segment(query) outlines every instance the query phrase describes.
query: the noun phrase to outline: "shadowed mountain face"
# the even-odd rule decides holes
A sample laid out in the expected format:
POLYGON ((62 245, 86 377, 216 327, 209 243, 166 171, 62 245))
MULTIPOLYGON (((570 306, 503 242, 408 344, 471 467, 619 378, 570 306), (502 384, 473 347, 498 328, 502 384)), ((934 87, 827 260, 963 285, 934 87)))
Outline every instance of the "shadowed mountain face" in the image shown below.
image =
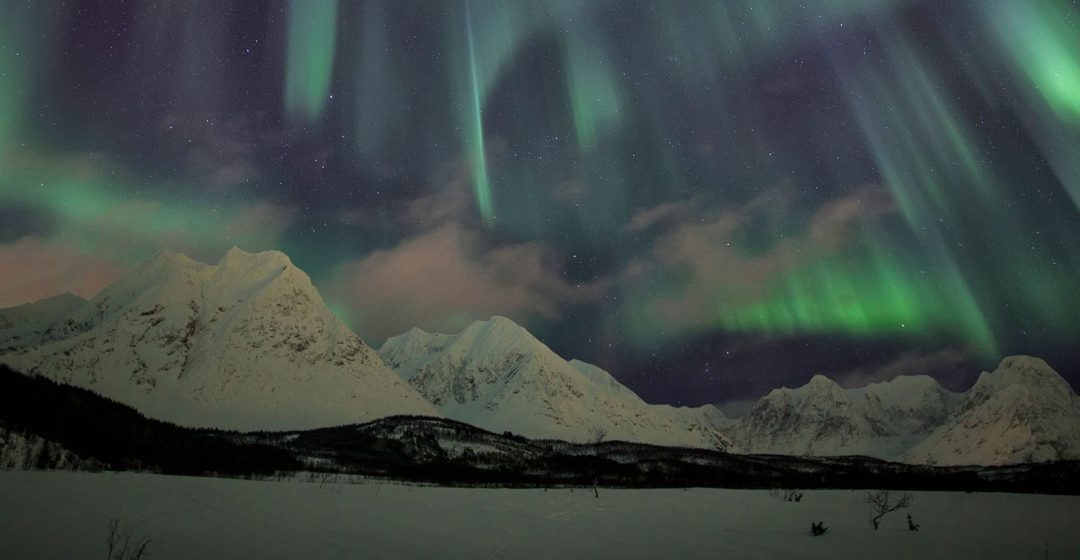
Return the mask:
POLYGON ((315 427, 362 421, 394 414, 439 414, 421 397, 387 368, 380 358, 330 312, 308 278, 281 252, 250 254, 234 248, 217 265, 204 265, 179 254, 161 253, 110 285, 87 303, 43 301, 19 312, 39 317, 24 329, 14 326, 4 330, 2 362, 16 368, 82 386, 131 405, 150 416, 187 425, 242 429, 277 429, 315 427))

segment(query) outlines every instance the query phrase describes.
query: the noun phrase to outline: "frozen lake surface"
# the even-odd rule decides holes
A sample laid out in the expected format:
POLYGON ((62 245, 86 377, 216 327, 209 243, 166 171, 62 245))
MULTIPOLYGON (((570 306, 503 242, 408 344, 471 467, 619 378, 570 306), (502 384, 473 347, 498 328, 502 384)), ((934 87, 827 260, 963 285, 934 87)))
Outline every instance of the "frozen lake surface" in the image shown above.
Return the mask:
POLYGON ((27 472, 0 471, 0 556, 13 559, 96 558, 105 557, 105 524, 112 517, 153 540, 150 549, 153 560, 183 559, 412 558, 684 558, 1080 558, 1080 497, 916 492, 910 512, 922 530, 908 532, 904 510, 886 517, 879 531, 872 530, 863 491, 805 491, 801 503, 785 502, 763 490, 601 490, 597 500, 590 489, 527 490, 415 487, 378 482, 321 484, 296 480, 269 482, 120 473, 27 472), (813 521, 823 521, 830 531, 822 537, 811 537, 808 529, 813 521))

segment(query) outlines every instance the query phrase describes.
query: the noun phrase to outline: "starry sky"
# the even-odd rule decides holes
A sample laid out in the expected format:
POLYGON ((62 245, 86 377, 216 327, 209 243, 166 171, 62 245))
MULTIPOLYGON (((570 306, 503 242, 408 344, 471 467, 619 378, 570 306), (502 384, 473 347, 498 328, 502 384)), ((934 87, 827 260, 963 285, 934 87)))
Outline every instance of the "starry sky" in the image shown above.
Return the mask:
POLYGON ((333 310, 373 346, 413 326, 446 332, 497 313, 516 319, 562 355, 598 363, 650 401, 683 404, 738 401, 824 373, 851 387, 905 373, 929 373, 956 390, 1009 353, 1043 356, 1076 386, 1080 379, 1080 8, 1077 0, 758 0, 754 2, 595 0, 0 0, 0 306, 13 305, 68 291, 87 297, 162 248, 214 263, 230 247, 283 250, 309 274, 333 310))

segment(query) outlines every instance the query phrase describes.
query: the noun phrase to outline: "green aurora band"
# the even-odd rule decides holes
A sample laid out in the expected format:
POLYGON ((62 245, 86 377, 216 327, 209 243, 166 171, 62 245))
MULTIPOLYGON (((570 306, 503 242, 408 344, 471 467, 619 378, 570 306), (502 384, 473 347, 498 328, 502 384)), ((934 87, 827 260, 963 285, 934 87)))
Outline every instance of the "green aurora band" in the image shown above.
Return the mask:
POLYGON ((494 218, 494 210, 491 189, 488 176, 483 126, 483 99, 479 83, 480 81, 473 30, 472 18, 468 0, 466 0, 465 19, 466 36, 468 48, 469 90, 471 117, 466 120, 464 141, 466 145, 467 159, 472 177, 473 191, 480 214, 485 223, 490 224, 494 218))
POLYGON ((290 118, 295 122, 309 125, 317 122, 323 116, 328 100, 334 66, 338 20, 338 0, 289 0, 288 41, 286 64, 285 97, 286 107, 290 118))
MULTIPOLYGON (((364 172, 418 165, 427 176, 446 162, 461 164, 468 179, 477 229, 498 239, 539 240, 573 253, 610 253, 617 262, 631 262, 649 251, 650 234, 627 234, 635 212, 677 200, 707 206, 739 206, 778 185, 795 193, 854 189, 844 167, 847 147, 829 137, 834 119, 860 141, 873 176, 864 180, 888 189, 897 212, 859 229, 847 245, 822 250, 782 270, 749 296, 720 285, 691 286, 682 270, 654 272, 639 283, 615 281, 607 318, 642 348, 661 340, 674 343, 700 331, 898 337, 929 345, 942 338, 968 345, 988 358, 1017 348, 1015 321, 1045 340, 1074 344, 1080 274, 1080 32, 1080 10, 1069 0, 988 0, 973 3, 963 13, 972 20, 969 38, 945 37, 938 45, 915 42, 897 15, 921 2, 900 0, 622 2, 599 0, 449 0, 434 11, 420 3, 285 0, 287 17, 271 26, 275 102, 288 126, 342 134, 326 141, 364 172), (817 50, 844 91, 822 112, 815 154, 786 153, 788 130, 769 130, 769 115, 747 114, 747 97, 770 94, 817 50), (983 122, 1014 110, 1021 125, 1008 134, 1030 142, 1057 182, 999 154, 983 122), (708 320, 683 325, 656 311, 664 300, 698 290, 709 294, 708 320), (514 90, 519 62, 542 57, 550 75, 536 77, 542 94, 514 90), (685 132, 687 106, 709 116, 715 139, 685 132), (844 176, 844 186, 795 172, 816 165, 844 176), (425 23, 415 38, 402 35, 417 20, 425 23), (968 107, 971 90, 983 97, 968 107)), ((258 184, 209 195, 197 186, 150 178, 80 173, 22 151, 44 127, 37 98, 51 83, 42 78, 58 59, 52 37, 64 20, 46 2, 0 2, 0 203, 48 216, 51 236, 89 251, 109 251, 114 235, 141 239, 143 247, 172 239, 213 248, 233 236, 228 217, 252 208, 259 200, 258 184)), ((149 12, 150 1, 132 4, 153 24, 131 56, 148 68, 181 56, 167 91, 189 92, 191 113, 213 103, 229 72, 206 62, 232 49, 221 21, 207 47, 143 53, 183 10, 149 12)), ((805 224, 826 201, 810 196, 800 199, 781 220, 736 242, 746 252, 809 237, 805 224)), ((199 37, 199 14, 186 13, 184 38, 199 37)), ((56 146, 55 162, 95 143, 56 146)), ((269 234, 248 238, 252 249, 283 241, 269 234)), ((804 93, 792 75, 794 104, 804 93)))

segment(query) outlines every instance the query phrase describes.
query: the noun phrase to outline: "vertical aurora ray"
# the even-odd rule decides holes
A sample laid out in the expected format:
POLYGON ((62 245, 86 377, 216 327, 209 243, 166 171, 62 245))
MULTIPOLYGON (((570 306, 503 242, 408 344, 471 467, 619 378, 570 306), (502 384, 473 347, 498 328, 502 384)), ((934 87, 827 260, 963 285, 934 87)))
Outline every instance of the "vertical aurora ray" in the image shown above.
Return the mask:
POLYGON ((321 118, 327 105, 334 65, 337 24, 338 0, 290 0, 288 18, 288 37, 285 82, 285 94, 286 112, 291 121, 308 125, 313 124, 321 118))
POLYGON ((472 176, 473 192, 480 215, 485 224, 491 224, 494 219, 494 212, 491 188, 488 177, 483 125, 483 98, 481 90, 470 4, 469 0, 465 0, 465 26, 468 54, 469 96, 471 114, 466 124, 466 156, 472 176))
POLYGON ((584 31, 572 30, 567 33, 567 43, 564 61, 568 76, 567 84, 572 113, 579 149, 583 152, 595 150, 601 133, 610 128, 618 128, 622 114, 620 84, 615 76, 611 57, 597 46, 598 39, 583 37, 584 31))
POLYGON ((37 77, 43 74, 43 65, 47 64, 52 50, 51 30, 58 19, 59 11, 44 2, 0 2, 0 157, 18 135, 21 128, 24 124, 27 108, 35 94, 37 77))
POLYGON ((1040 145, 1041 150, 1071 198, 1075 207, 1080 210, 1080 157, 1076 157, 1076 148, 1080 143, 1080 34, 1077 30, 1080 20, 1080 12, 1074 4, 1057 0, 1042 0, 1027 2, 993 0, 983 6, 989 34, 1023 86, 1023 107, 1030 131, 1040 145))
POLYGON ((988 18, 998 39, 1016 67, 1026 75, 1032 86, 1059 118, 1080 127, 1080 33, 1077 29, 1080 21, 1080 12, 1073 3, 1056 0, 1036 0, 1021 2, 1005 0, 993 0, 986 3, 989 14, 988 18))
POLYGON ((382 6, 376 3, 364 3, 359 7, 360 35, 358 42, 357 68, 354 84, 356 91, 356 145, 360 155, 368 157, 381 154, 386 147, 385 138, 401 125, 396 120, 401 111, 400 106, 394 99, 402 94, 396 84, 391 53, 392 43, 386 31, 386 20, 382 6))
POLYGON ((453 122, 459 132, 465 162, 469 169, 473 194, 479 215, 485 224, 493 225, 496 214, 496 194, 492 182, 493 175, 487 151, 488 144, 484 128, 485 109, 499 81, 525 43, 548 25, 554 25, 558 15, 572 14, 581 3, 576 0, 569 0, 550 4, 513 1, 481 1, 463 0, 450 8, 454 15, 449 18, 447 52, 452 60, 449 66, 455 120, 453 122))
MULTIPOLYGON (((909 274, 901 284, 918 287, 917 292, 966 318, 950 326, 950 317, 927 314, 933 324, 961 331, 988 356, 1000 345, 993 333, 1009 331, 1017 309, 1059 330, 1067 330, 1076 303, 1062 278, 1080 263, 1075 245, 1068 242, 1068 218, 1060 208, 1039 205, 1037 199, 1018 207, 1005 202, 1024 199, 1030 180, 994 161, 982 138, 974 134, 970 116, 949 100, 956 98, 938 75, 939 69, 890 27, 877 33, 889 53, 883 61, 838 62, 850 105, 883 180, 896 201, 921 253, 916 260, 935 282, 927 283, 909 274)), ((886 277, 905 278, 903 267, 886 277)))

